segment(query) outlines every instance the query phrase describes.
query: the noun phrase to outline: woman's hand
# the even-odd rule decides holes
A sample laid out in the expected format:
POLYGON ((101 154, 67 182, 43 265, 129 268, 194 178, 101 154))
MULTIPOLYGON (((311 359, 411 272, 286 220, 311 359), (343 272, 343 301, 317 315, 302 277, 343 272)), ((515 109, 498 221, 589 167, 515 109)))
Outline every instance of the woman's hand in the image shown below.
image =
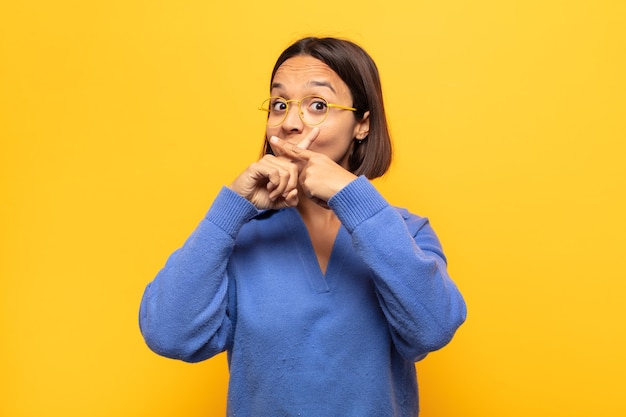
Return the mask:
MULTIPOLYGON (((282 152, 278 151, 275 155, 266 155, 258 161, 252 164, 234 180, 230 187, 234 191, 248 200, 259 209, 278 209, 297 206, 299 201, 298 188, 298 165, 289 158, 282 156, 282 152)), ((319 129, 313 129, 298 145, 305 149, 313 142, 319 133, 319 129)))
POLYGON ((298 203, 298 193, 297 189, 298 181, 298 168, 295 164, 286 159, 272 155, 265 155, 262 159, 252 164, 234 180, 230 187, 234 191, 248 200, 259 209, 277 209, 296 206, 298 203))
POLYGON ((306 197, 315 201, 326 208, 326 201, 357 177, 325 155, 308 149, 318 136, 319 129, 315 128, 300 142, 287 141, 274 136, 269 139, 275 155, 266 155, 260 160, 250 165, 243 173, 239 175, 231 185, 231 189, 247 199, 259 209, 278 209, 297 206, 299 199, 299 186, 306 197))
POLYGON ((326 202, 335 194, 342 189, 357 177, 324 154, 312 151, 308 149, 317 135, 317 131, 314 137, 308 136, 298 143, 284 140, 274 136, 270 138, 270 142, 275 153, 281 157, 289 160, 298 166, 298 181, 305 196, 317 202, 323 206, 327 207, 326 202))

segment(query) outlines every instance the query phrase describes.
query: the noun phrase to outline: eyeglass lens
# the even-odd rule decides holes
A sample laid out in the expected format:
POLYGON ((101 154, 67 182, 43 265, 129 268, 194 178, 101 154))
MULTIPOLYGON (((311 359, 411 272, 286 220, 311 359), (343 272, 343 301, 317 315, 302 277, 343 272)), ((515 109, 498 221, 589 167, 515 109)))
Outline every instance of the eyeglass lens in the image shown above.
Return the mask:
POLYGON ((328 103, 324 98, 316 96, 308 96, 298 100, 288 100, 281 97, 272 97, 268 99, 263 103, 262 108, 268 111, 268 117, 267 124, 271 126, 276 126, 282 124, 286 118, 291 107, 298 108, 298 113, 302 121, 309 125, 318 125, 324 121, 328 113, 328 103))

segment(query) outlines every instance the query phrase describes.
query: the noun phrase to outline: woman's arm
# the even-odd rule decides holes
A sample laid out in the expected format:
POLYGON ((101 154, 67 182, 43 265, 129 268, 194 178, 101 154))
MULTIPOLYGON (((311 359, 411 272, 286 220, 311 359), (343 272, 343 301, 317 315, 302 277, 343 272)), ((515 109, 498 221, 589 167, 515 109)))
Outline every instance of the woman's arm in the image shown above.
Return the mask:
POLYGON ((227 264, 238 232, 245 223, 259 213, 252 204, 229 189, 223 188, 214 201, 208 213, 182 247, 172 254, 163 268, 146 288, 141 301, 139 317, 140 328, 146 342, 151 349, 160 355, 191 362, 201 361, 225 350, 231 336, 231 322, 227 312, 228 294, 227 264))
POLYGON ((439 242, 427 220, 399 210, 390 206, 365 177, 359 177, 331 198, 328 203, 351 234, 356 250, 372 271, 381 307, 389 324, 393 340, 399 352, 408 360, 418 360, 426 353, 439 349, 447 344, 466 317, 466 306, 459 291, 448 275, 446 261, 439 242))

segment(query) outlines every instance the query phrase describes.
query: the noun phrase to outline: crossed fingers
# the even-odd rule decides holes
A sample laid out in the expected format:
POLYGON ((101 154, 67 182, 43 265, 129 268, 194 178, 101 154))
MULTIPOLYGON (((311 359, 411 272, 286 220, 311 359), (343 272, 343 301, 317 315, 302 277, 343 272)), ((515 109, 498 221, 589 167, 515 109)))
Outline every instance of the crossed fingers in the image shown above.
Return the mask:
POLYGON ((273 146, 274 152, 279 156, 294 160, 305 160, 310 157, 311 153, 308 149, 318 136, 319 132, 319 128, 313 128, 300 142, 296 143, 280 139, 275 136, 270 137, 270 142, 273 146))

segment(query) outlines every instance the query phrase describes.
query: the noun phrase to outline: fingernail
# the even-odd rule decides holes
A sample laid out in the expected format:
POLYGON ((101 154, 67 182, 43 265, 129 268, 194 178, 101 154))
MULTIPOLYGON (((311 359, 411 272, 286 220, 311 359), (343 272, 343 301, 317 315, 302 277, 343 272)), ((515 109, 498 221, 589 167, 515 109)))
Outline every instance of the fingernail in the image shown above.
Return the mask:
POLYGON ((270 142, 273 143, 277 143, 279 139, 277 137, 273 136, 270 138, 270 142))

